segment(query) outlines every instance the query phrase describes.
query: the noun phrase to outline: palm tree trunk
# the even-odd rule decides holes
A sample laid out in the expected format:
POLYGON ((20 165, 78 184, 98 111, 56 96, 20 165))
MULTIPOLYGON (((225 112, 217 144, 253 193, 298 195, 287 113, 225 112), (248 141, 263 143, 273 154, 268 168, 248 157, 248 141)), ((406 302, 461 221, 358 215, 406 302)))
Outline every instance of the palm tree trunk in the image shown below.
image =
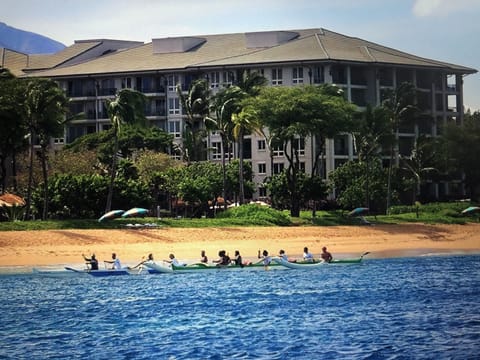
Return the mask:
POLYGON ((42 144, 41 154, 42 172, 44 185, 43 186, 43 203, 42 220, 46 220, 47 219, 48 211, 48 181, 47 160, 47 149, 46 149, 44 144, 42 144))
POLYGON ((12 183, 14 193, 17 193, 18 186, 17 179, 17 171, 16 160, 17 152, 15 149, 12 154, 12 158, 11 169, 12 173, 13 185, 12 183))
POLYGON ((224 210, 227 210, 226 195, 226 171, 225 152, 225 147, 226 143, 225 136, 222 132, 221 140, 222 138, 221 144, 222 170, 223 181, 222 196, 224 200, 224 210))
POLYGON ((106 204, 105 213, 110 211, 112 207, 113 189, 116 175, 117 159, 117 155, 119 146, 118 141, 118 136, 116 132, 115 131, 114 138, 114 153, 112 159, 111 172, 110 176, 110 180, 106 204))
POLYGON ((244 203, 245 199, 244 187, 243 164, 243 134, 244 132, 242 128, 240 131, 238 143, 239 165, 239 204, 241 205, 244 203))
POLYGON ((29 163, 29 174, 27 190, 26 209, 25 215, 25 219, 30 219, 31 213, 31 200, 33 181, 33 167, 34 147, 34 143, 33 143, 35 136, 34 137, 34 132, 35 131, 31 130, 30 139, 29 163))

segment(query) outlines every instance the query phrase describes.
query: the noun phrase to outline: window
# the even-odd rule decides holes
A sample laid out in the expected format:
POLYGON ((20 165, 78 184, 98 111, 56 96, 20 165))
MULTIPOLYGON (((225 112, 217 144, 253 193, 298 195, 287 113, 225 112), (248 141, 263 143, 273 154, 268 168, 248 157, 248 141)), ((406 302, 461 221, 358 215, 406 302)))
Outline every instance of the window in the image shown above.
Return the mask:
POLYGON ((336 65, 332 66, 330 71, 332 78, 332 83, 335 84, 347 84, 347 70, 346 66, 339 65, 336 65))
POLYGON ((360 107, 365 107, 367 104, 367 91, 366 89, 356 88, 352 88, 351 91, 351 102, 356 105, 360 107))
POLYGON ((266 174, 266 164, 264 163, 258 163, 258 174, 266 174))
POLYGON ((169 98, 168 100, 169 108, 169 114, 173 115, 178 114, 180 114, 180 109, 179 98, 175 98, 177 97, 173 98, 169 98))
POLYGON ((273 156, 275 157, 279 157, 284 156, 284 154, 283 147, 281 146, 274 146, 272 150, 273 150, 273 156))
POLYGON ((217 142, 213 142, 211 143, 212 155, 212 160, 221 160, 221 148, 222 150, 221 142, 219 141, 217 142))
POLYGON ((283 172, 284 168, 284 164, 282 163, 274 163, 273 166, 273 174, 281 174, 279 173, 283 172))
POLYGON ((303 68, 301 67, 294 67, 293 69, 293 73, 292 80, 293 84, 302 84, 304 83, 303 74, 303 68))
POLYGON ((280 68, 276 68, 272 69, 272 85, 279 85, 283 84, 283 78, 282 69, 280 68))
POLYGON ((128 77, 129 78, 122 78, 121 84, 121 88, 123 89, 126 88, 130 88, 128 89, 132 88, 132 78, 128 77))
POLYGON ((262 198, 268 197, 267 196, 267 189, 264 187, 262 186, 258 188, 259 197, 262 198))
POLYGON ((264 140, 258 140, 257 143, 257 150, 260 151, 265 151, 266 149, 266 141, 264 140))
POLYGON ((174 135, 174 138, 180 138, 181 136, 180 121, 178 120, 174 121, 169 121, 168 124, 168 132, 173 135, 174 135))
POLYGON ((300 172, 305 173, 305 162, 299 162, 298 167, 298 168, 300 172))
POLYGON ((346 135, 342 135, 334 138, 334 151, 335 155, 348 155, 348 136, 346 135))
POLYGON ((176 91, 176 87, 179 82, 179 76, 175 74, 173 75, 169 75, 167 79, 168 87, 168 91, 176 91))
POLYGON ((233 73, 229 71, 225 71, 224 73, 223 71, 223 86, 225 86, 225 87, 233 84, 234 79, 234 75, 233 73))
POLYGON ((320 84, 325 82, 324 79, 324 67, 322 66, 316 66, 314 67, 313 68, 313 83, 316 84, 320 84))
POLYGON ((295 139, 293 145, 295 150, 296 149, 298 151, 298 155, 300 156, 304 156, 305 154, 305 139, 303 138, 298 138, 300 139, 295 139))
POLYGON ((220 79, 220 73, 218 72, 211 72, 210 75, 210 79, 209 77, 210 83, 210 87, 213 88, 217 88, 219 87, 220 79))

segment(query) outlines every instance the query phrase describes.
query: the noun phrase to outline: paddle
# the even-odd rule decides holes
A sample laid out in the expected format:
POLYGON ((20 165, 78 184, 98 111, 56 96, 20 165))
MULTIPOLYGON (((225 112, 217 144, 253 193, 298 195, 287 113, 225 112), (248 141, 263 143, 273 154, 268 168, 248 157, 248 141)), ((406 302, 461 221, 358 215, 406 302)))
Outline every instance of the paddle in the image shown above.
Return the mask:
POLYGON ((363 259, 363 257, 371 253, 368 251, 366 252, 364 252, 361 256, 360 258, 363 259))

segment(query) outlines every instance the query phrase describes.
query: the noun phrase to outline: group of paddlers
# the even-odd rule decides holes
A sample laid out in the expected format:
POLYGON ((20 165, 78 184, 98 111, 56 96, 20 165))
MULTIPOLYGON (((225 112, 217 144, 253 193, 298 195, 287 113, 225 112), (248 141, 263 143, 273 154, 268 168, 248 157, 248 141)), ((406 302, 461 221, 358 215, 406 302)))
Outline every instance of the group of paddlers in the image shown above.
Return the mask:
MULTIPOLYGON (((225 250, 220 250, 218 253, 218 259, 211 261, 218 266, 227 266, 231 265, 244 266, 251 264, 250 260, 244 261, 239 250, 235 250, 234 256, 232 259, 225 250)), ((262 260, 263 265, 267 266, 271 263, 272 259, 267 250, 258 250, 257 258, 262 260)), ((90 270, 99 270, 98 261, 93 253, 89 259, 82 254, 85 261, 90 270)), ((111 269, 118 270, 122 269, 120 261, 116 255, 116 253, 112 253, 112 260, 104 260, 104 264, 111 264, 111 269)), ((316 260, 311 252, 310 254, 308 247, 304 247, 303 252, 303 257, 302 261, 307 262, 315 262, 316 260)), ((327 262, 331 262, 333 258, 331 254, 324 246, 320 255, 321 261, 327 262)), ((169 259, 164 261, 176 266, 185 266, 188 264, 178 261, 173 253, 169 253, 169 259)), ((142 261, 133 267, 129 267, 129 269, 134 269, 149 261, 154 261, 153 254, 149 253, 146 259, 142 259, 142 261)), ((298 260, 289 258, 284 250, 282 248, 279 252, 278 257, 290 262, 295 262, 298 260)), ((205 250, 201 250, 200 263, 207 264, 209 261, 205 250)))

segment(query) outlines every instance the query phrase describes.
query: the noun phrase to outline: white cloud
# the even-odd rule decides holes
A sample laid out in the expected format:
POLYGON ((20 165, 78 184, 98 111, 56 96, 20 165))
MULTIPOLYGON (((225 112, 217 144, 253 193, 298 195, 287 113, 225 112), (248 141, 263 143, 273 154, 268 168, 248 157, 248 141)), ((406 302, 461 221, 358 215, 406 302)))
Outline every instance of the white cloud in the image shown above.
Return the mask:
POLYGON ((479 0, 415 0, 413 7, 413 14, 418 17, 439 16, 446 16, 455 13, 469 11, 473 9, 478 11, 480 8, 479 0))

